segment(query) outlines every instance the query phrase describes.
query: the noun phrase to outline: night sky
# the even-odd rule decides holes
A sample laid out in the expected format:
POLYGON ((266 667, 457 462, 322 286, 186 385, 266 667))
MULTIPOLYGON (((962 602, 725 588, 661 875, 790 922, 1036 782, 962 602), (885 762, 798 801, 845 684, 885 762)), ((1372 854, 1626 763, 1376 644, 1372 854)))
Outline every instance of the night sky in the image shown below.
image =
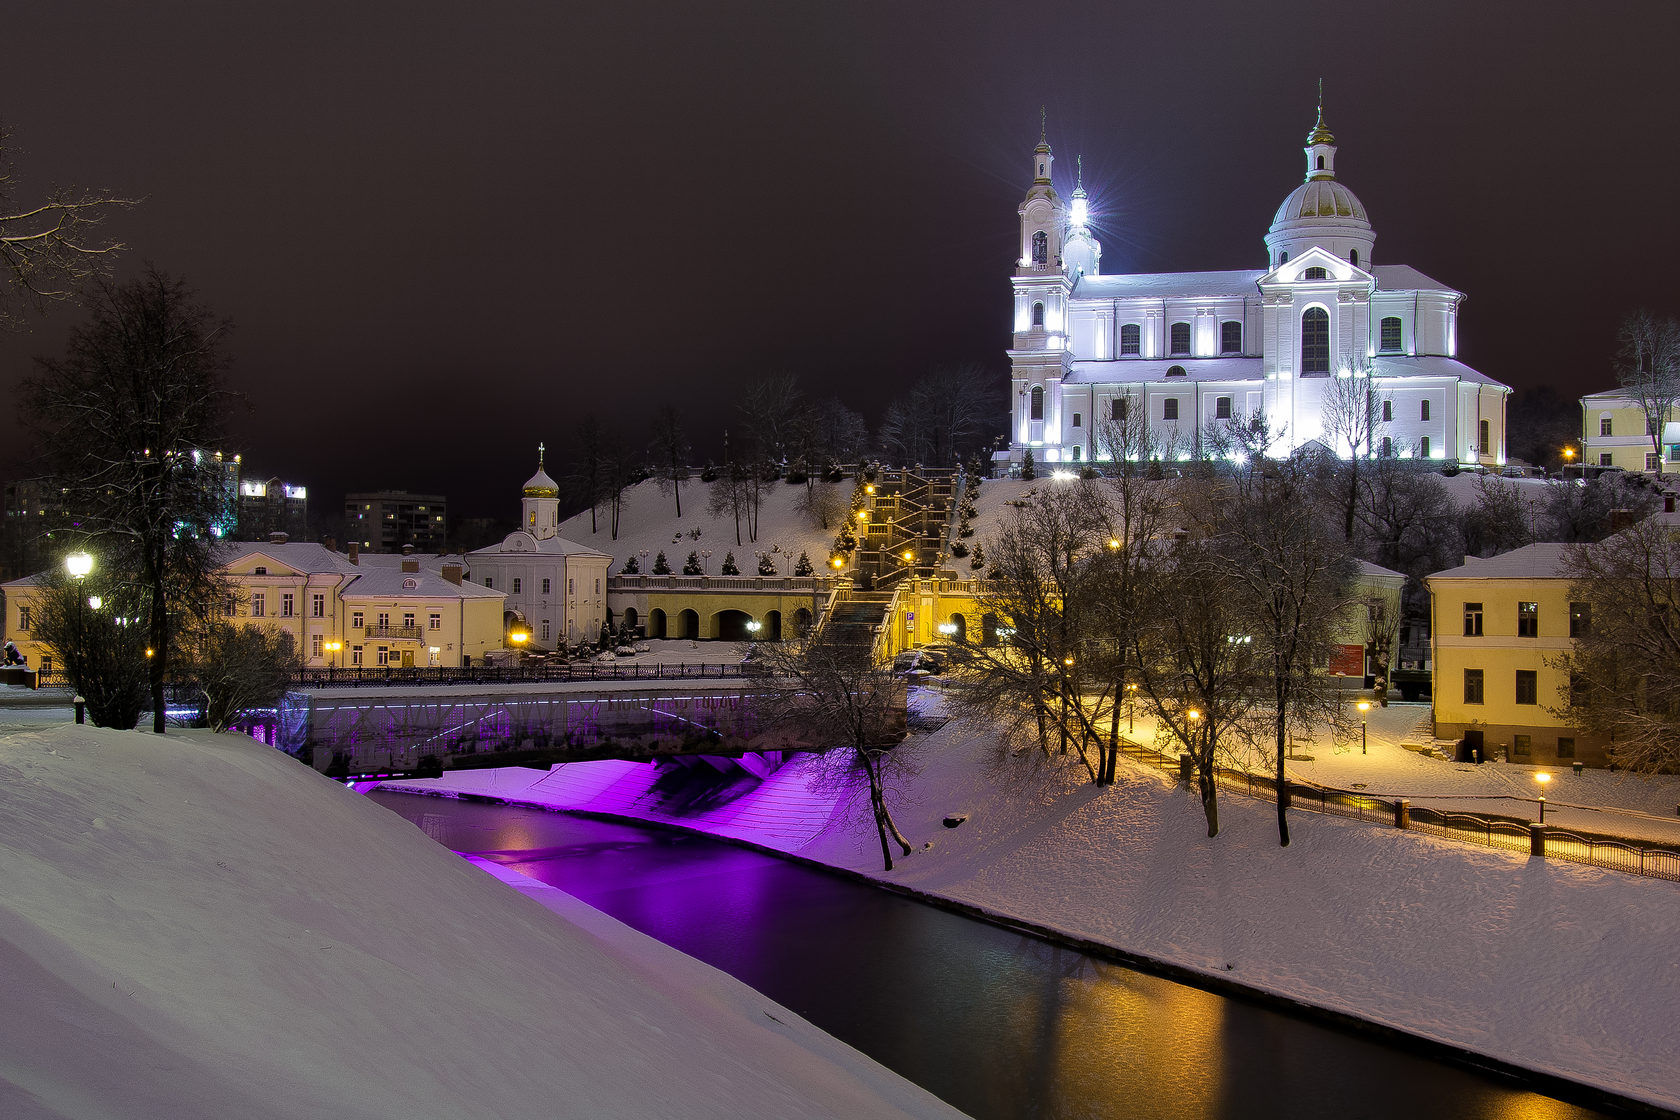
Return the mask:
MULTIPOLYGON (((741 386, 764 374, 797 373, 814 395, 836 392, 875 423, 891 395, 936 365, 975 362, 1004 379, 1017 214, 1044 105, 1064 197, 1082 152, 1108 273, 1263 267, 1263 236, 1280 201, 1300 181, 1320 76, 1341 179, 1365 204, 1377 232, 1376 263, 1404 263, 1466 293, 1458 356, 1519 390, 1550 384, 1572 395, 1607 387, 1615 323, 1635 307, 1680 314, 1674 60, 1680 8, 1673 0, 1562 2, 1035 4, 826 2, 617 4, 543 3, 89 3, 16 5, 8 12, 0 104, 27 202, 58 181, 146 198, 107 225, 128 246, 125 273, 148 261, 193 283, 205 304, 233 319, 234 385, 250 398, 235 424, 249 470, 309 484, 318 516, 347 488, 444 491, 457 514, 511 516, 540 439, 559 452, 589 412, 640 446, 658 403, 682 407, 701 458, 716 452, 741 386)), ((0 390, 9 391, 37 353, 56 353, 74 313, 53 314, 28 334, 0 337, 0 390)), ((0 467, 15 474, 19 438, 8 428, 0 467)))

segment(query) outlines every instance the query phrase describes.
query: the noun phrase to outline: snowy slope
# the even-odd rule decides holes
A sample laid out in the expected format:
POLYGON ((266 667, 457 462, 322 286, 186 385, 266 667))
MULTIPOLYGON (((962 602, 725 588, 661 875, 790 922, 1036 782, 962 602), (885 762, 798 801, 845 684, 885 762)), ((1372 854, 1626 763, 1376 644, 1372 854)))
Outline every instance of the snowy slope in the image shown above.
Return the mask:
POLYGON ((517 891, 439 847, 412 826, 273 750, 234 735, 121 733, 43 722, 33 713, 0 735, 0 1116, 13 1120, 50 1117, 193 1118, 834 1117, 955 1115, 947 1107, 728 977, 651 941, 551 890, 517 891))
MULTIPOLYGON (((611 572, 617 575, 628 558, 649 551, 643 574, 650 573, 656 555, 663 550, 674 574, 680 572, 689 552, 709 549, 708 574, 718 575, 726 553, 733 552, 742 575, 757 574, 757 552, 771 552, 779 575, 790 575, 801 551, 807 551, 816 570, 822 571, 840 524, 824 530, 797 508, 806 486, 777 481, 765 485, 756 542, 749 539, 746 521, 742 520, 738 545, 735 519, 730 513, 714 519, 707 511, 711 485, 693 479, 681 484, 683 517, 676 517, 674 496, 650 479, 626 490, 620 517, 620 532, 616 541, 610 534, 610 515, 604 506, 595 513, 595 530, 591 531, 591 514, 587 510, 559 524, 557 535, 614 556, 611 572)), ((852 495, 853 480, 837 484, 842 518, 852 495)))

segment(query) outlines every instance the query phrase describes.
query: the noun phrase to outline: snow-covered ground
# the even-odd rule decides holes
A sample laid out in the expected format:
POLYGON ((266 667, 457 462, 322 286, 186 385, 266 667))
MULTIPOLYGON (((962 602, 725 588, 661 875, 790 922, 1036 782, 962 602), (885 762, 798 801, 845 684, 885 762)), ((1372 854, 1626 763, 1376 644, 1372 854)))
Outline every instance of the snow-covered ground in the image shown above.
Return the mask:
POLYGON ((412 826, 273 750, 236 735, 104 731, 70 724, 66 709, 5 709, 0 734, 0 1116, 9 1120, 108 1117, 142 1120, 298 1118, 803 1117, 956 1116, 948 1107, 736 981, 633 931, 554 890, 455 858, 412 826))
POLYGON ((618 538, 612 537, 610 514, 604 507, 596 511, 593 531, 590 512, 586 510, 560 523, 557 535, 614 556, 611 573, 618 574, 629 557, 636 556, 642 574, 650 574, 657 554, 663 550, 673 573, 680 573, 690 552, 711 551, 704 564, 708 575, 720 575, 725 556, 732 551, 742 575, 758 574, 758 553, 769 553, 779 575, 790 576, 802 550, 807 553, 815 570, 820 573, 829 556, 834 539, 848 511, 854 483, 851 479, 835 485, 840 517, 826 531, 798 508, 806 487, 779 481, 766 484, 756 540, 749 539, 746 523, 742 522, 738 544, 735 518, 728 513, 716 518, 707 511, 711 485, 692 479, 681 484, 683 516, 677 517, 674 493, 650 479, 625 491, 618 538), (648 551, 645 564, 639 553, 648 551))
MULTIPOLYGON (((1127 766, 1115 788, 1094 790, 1072 768, 1044 770, 1000 758, 988 730, 956 719, 900 748, 919 759, 920 771, 890 795, 899 824, 921 848, 887 877, 919 890, 1455 1044, 1522 1066, 1556 1073, 1667 1108, 1680 1108, 1680 962, 1672 951, 1680 926, 1680 885, 1459 844, 1361 822, 1296 812, 1291 847, 1277 846, 1274 806, 1228 794, 1220 797, 1221 833, 1209 840, 1198 799, 1160 772, 1127 766), (951 812, 969 817, 955 830, 940 823, 951 812)), ((746 796, 681 820, 690 826, 880 877, 879 847, 859 796, 839 803, 796 761, 746 796)), ((1364 782, 1373 793, 1480 795, 1522 789, 1527 768, 1492 763, 1476 768, 1427 759, 1399 748, 1426 708, 1395 706, 1373 712, 1369 755, 1313 743, 1303 775, 1342 787, 1364 782)), ((586 762, 543 774, 513 770, 474 772, 406 786, 469 791, 539 804, 661 818, 646 795, 654 767, 586 762)), ((1673 807, 1676 783, 1593 773, 1557 777, 1555 800, 1673 807)), ((915 694, 923 709, 938 705, 936 690, 915 694)))

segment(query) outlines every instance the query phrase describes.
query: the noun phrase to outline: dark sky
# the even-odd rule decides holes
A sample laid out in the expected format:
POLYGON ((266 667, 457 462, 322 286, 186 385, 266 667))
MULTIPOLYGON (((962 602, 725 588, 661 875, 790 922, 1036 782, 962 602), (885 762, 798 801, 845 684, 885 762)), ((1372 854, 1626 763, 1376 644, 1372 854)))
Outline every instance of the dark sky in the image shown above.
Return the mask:
MULTIPOLYGON (((1378 263, 1406 263, 1466 293, 1459 356, 1520 390, 1550 384, 1573 394, 1605 387, 1616 320, 1635 306, 1680 313, 1674 63, 1680 8, 1673 0, 1349 3, 1019 4, 787 0, 771 3, 170 3, 84 2, 12 9, 0 99, 26 201, 62 181, 146 198, 108 225, 130 247, 126 270, 148 260, 194 284, 206 304, 234 319, 235 382, 252 407, 236 419, 248 468, 311 484, 316 507, 346 489, 442 490, 457 513, 511 516, 539 440, 560 451, 589 412, 640 445, 658 403, 681 406, 704 455, 749 379, 795 372, 815 395, 835 391, 872 420, 907 381, 942 363, 977 362, 1004 378, 1017 207, 1045 105, 1060 190, 1069 191, 1077 152, 1099 212, 1104 272, 1261 268, 1272 212, 1299 180, 1320 76, 1341 177, 1372 214, 1378 263)), ((0 390, 8 393, 36 353, 57 351, 72 315, 54 315, 27 335, 0 338, 0 390)))

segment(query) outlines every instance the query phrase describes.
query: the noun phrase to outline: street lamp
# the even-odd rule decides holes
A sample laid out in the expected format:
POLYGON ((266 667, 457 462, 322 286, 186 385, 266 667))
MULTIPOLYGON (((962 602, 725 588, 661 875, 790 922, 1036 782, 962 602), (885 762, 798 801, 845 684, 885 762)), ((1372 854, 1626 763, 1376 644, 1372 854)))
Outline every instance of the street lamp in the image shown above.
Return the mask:
POLYGON ((1367 717, 1371 704, 1366 700, 1359 700, 1356 706, 1361 716, 1361 731, 1362 755, 1367 753, 1367 717))
POLYGON ((1540 784, 1539 807, 1539 824, 1544 824, 1546 801, 1545 793, 1546 785, 1551 779, 1552 775, 1546 771, 1535 774, 1536 781, 1540 784))
POLYGON ((746 630, 755 637, 761 629, 762 624, 757 619, 751 619, 746 624, 746 630))
POLYGON ((707 549, 700 550, 703 567, 703 575, 709 575, 709 558, 713 550, 707 549))
POLYGON ((1128 719, 1128 732, 1135 731, 1134 721, 1135 707, 1135 694, 1138 686, 1135 682, 1126 684, 1128 719))
POLYGON ((329 675, 329 681, 335 672, 337 667, 339 651, 343 649, 343 642, 336 640, 329 640, 324 643, 324 648, 330 656, 329 675))
POLYGON ((93 565, 93 557, 85 552, 77 552, 68 555, 65 559, 66 569, 71 576, 78 580, 83 579, 91 572, 93 565))

